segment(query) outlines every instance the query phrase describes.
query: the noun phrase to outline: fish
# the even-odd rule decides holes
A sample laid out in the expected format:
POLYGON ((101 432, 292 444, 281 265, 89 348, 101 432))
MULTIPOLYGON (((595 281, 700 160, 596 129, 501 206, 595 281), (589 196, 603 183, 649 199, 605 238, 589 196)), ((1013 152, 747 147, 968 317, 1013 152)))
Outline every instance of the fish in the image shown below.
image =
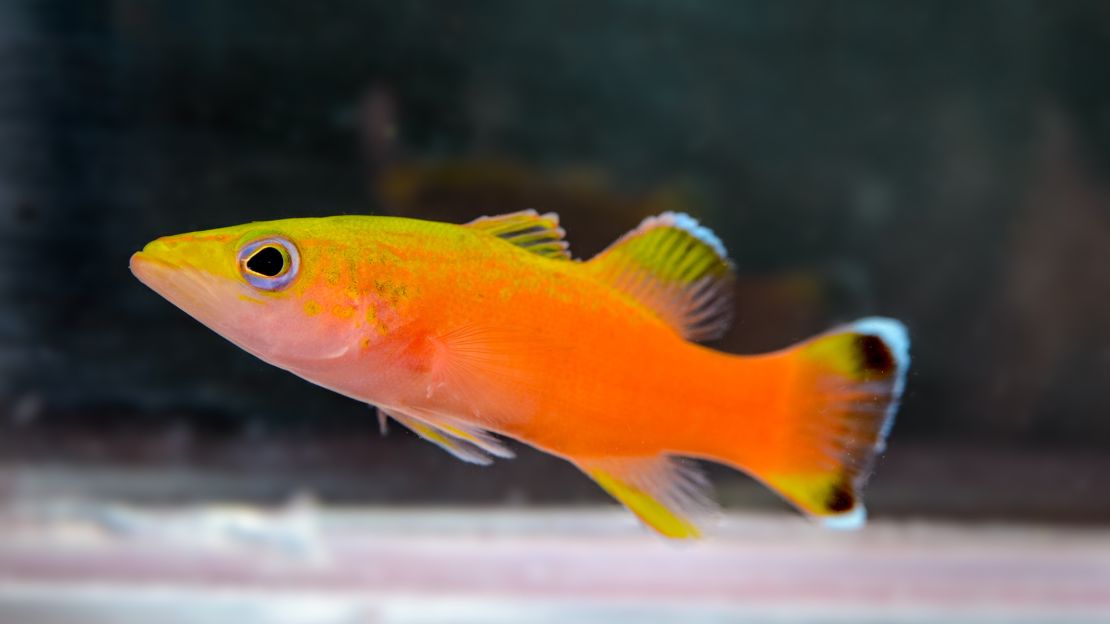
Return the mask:
POLYGON ((145 285, 229 341, 266 362, 347 397, 376 406, 381 418, 399 423, 463 461, 481 465, 515 456, 507 438, 569 461, 658 533, 675 540, 701 537, 720 513, 700 462, 720 463, 754 477, 809 517, 831 528, 855 528, 867 519, 861 493, 892 426, 909 367, 909 338, 904 324, 887 317, 862 318, 778 351, 748 355, 725 353, 700 344, 720 337, 732 322, 734 267, 720 239, 689 215, 670 211, 650 217, 589 260, 573 259, 557 214, 527 210, 455 224, 397 217, 352 215, 259 222, 158 238, 130 257, 130 270, 145 285))

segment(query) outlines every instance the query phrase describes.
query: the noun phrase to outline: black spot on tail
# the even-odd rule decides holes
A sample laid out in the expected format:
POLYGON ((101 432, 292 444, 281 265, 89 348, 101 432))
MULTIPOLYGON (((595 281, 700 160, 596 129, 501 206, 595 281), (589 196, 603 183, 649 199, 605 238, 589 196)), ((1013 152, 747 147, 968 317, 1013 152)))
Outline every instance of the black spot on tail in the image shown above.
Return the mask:
POLYGON ((856 340, 856 346, 863 372, 881 375, 890 374, 895 370, 896 362, 891 350, 881 338, 871 335, 857 335, 856 340))
POLYGON ((837 513, 843 513, 852 509, 855 505, 855 497, 847 481, 840 481, 832 487, 825 502, 825 506, 829 511, 837 513))

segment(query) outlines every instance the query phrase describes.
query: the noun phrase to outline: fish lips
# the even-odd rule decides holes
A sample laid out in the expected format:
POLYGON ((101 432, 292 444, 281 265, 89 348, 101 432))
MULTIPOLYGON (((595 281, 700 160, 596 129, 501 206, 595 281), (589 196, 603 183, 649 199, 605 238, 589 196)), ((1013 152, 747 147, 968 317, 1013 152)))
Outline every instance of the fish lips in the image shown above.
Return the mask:
POLYGON ((131 271, 139 281, 191 316, 225 336, 233 328, 228 326, 228 314, 235 305, 247 298, 254 299, 253 304, 262 302, 247 295, 241 286, 221 276, 216 275, 166 256, 156 241, 131 256, 129 265, 131 271))

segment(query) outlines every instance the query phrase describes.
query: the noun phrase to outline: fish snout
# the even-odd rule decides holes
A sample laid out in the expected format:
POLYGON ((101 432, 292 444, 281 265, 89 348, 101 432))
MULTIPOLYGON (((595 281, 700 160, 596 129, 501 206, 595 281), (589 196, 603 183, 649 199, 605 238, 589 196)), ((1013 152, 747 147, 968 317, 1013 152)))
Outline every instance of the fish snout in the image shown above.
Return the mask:
POLYGON ((131 256, 130 265, 133 273, 137 265, 144 263, 154 263, 171 268, 179 268, 191 264, 189 257, 192 252, 193 256, 198 249, 191 249, 188 241, 179 236, 166 236, 154 240, 145 245, 141 251, 135 253, 131 256))
POLYGON ((135 253, 131 256, 129 264, 131 271, 134 273, 142 267, 152 265, 161 265, 167 267, 175 267, 177 263, 171 261, 171 252, 173 247, 173 243, 167 243, 162 239, 158 239, 146 245, 142 250, 135 253))

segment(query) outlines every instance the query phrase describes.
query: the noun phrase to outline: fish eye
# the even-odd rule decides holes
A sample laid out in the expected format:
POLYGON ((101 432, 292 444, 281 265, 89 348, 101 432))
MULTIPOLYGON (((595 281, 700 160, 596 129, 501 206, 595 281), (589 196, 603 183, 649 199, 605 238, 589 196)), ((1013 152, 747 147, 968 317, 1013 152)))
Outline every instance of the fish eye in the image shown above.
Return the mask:
POLYGON ((258 250, 246 260, 247 269, 262 276, 269 277, 278 277, 286 268, 285 256, 278 247, 266 246, 258 250))
POLYGON ((279 238, 266 238, 245 245, 239 252, 239 266, 241 274, 251 285, 262 290, 275 291, 285 288, 295 279, 299 268, 299 255, 295 246, 289 241, 279 238))

